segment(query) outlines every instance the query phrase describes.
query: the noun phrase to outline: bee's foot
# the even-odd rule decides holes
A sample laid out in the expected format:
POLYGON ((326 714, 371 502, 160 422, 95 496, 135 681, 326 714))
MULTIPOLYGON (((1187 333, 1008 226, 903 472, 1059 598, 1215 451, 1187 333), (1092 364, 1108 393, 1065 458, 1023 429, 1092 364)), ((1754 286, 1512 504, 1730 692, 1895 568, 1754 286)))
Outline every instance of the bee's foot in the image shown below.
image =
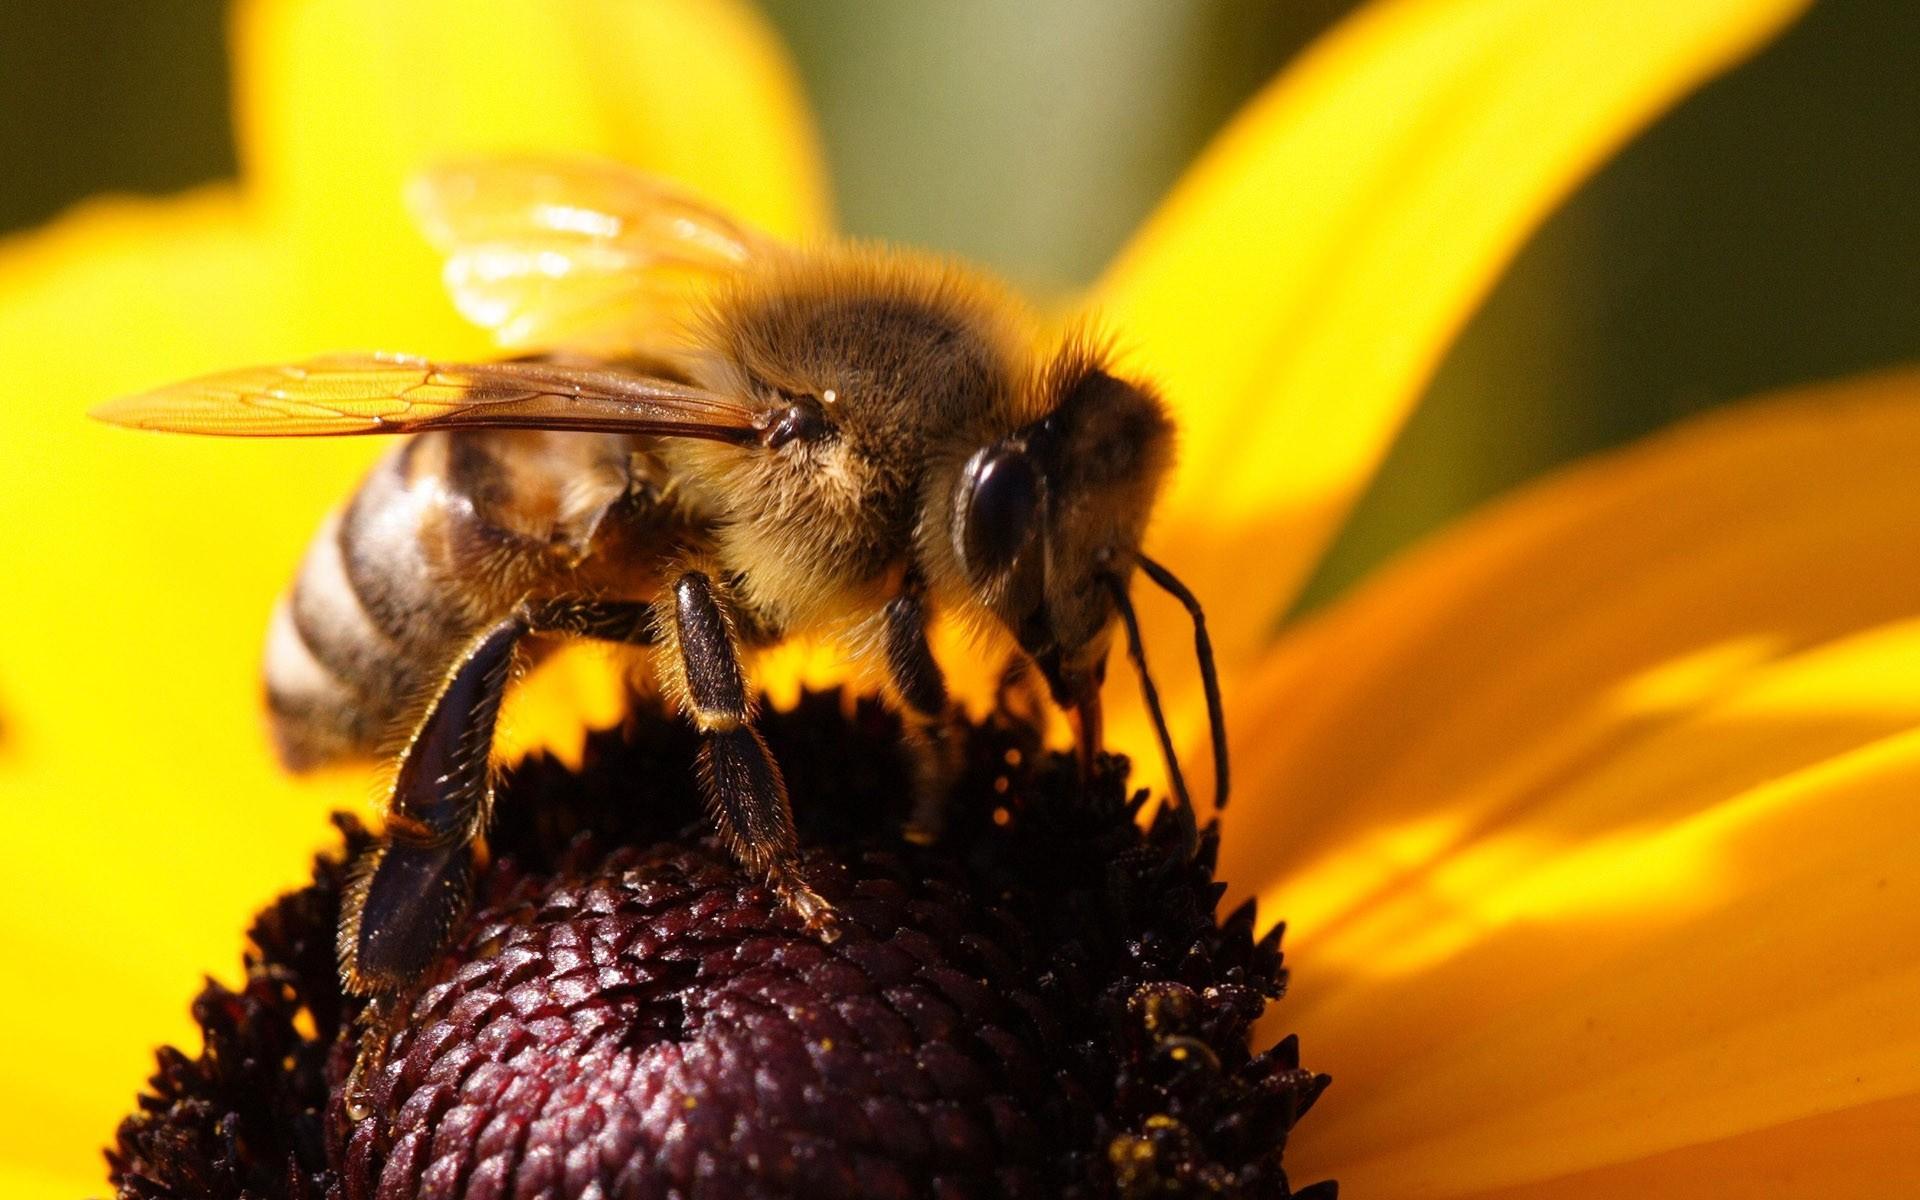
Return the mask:
POLYGON ((354 1062, 345 1085, 345 1111, 350 1120, 357 1122, 371 1116, 374 1106, 374 1086, 386 1062, 388 1043, 403 1010, 392 998, 383 996, 373 1000, 363 1012, 359 1021, 361 1031, 354 1062))
POLYGON ((775 877, 773 884, 786 906, 800 918, 808 931, 829 944, 838 940, 842 933, 837 911, 807 883, 795 874, 788 873, 775 877))
POLYGON ((912 845, 924 848, 935 845, 940 839, 947 823, 949 787, 946 780, 923 777, 917 782, 912 809, 899 827, 901 837, 912 845))
POLYGON ((902 836, 907 842, 923 848, 935 845, 940 837, 940 829, 914 818, 901 829, 902 836))

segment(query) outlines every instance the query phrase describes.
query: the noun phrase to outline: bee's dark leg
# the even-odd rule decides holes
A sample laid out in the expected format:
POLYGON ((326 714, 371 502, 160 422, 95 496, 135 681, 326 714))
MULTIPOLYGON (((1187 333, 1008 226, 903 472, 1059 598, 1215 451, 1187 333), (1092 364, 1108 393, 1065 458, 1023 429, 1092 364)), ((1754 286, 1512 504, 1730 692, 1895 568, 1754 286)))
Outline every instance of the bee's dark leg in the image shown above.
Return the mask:
POLYGON ((701 779, 719 831, 737 860, 750 872, 764 876, 811 929, 832 935, 831 907, 808 884, 798 864, 797 842, 783 776, 753 723, 747 684, 732 632, 713 580, 705 573, 694 569, 679 576, 672 586, 674 632, 688 713, 703 736, 699 762, 701 779))
POLYGON ((439 953, 465 905, 476 840, 484 830, 492 801, 489 759, 494 727, 510 671, 514 649, 528 627, 516 616, 500 622, 477 638, 450 670, 402 756, 391 791, 384 839, 361 867, 343 913, 339 950, 346 984, 357 995, 396 991, 415 981, 439 953))
POLYGON ((951 716, 944 674, 932 653, 927 638, 928 615, 924 601, 924 586, 910 574, 901 593, 888 603, 884 613, 885 660, 890 679, 901 702, 909 730, 916 771, 916 799, 907 834, 916 840, 930 843, 943 828, 947 796, 958 769, 959 743, 951 716))
POLYGON ((652 607, 640 602, 556 600, 539 603, 491 627, 471 644, 450 670, 401 758, 389 800, 386 830, 381 842, 356 869, 355 882, 345 898, 338 945, 344 985, 350 992, 371 997, 362 1051, 350 1083, 350 1108, 363 1107, 370 1072, 378 1067, 389 1024, 401 1009, 400 995, 418 981, 445 948, 468 904, 478 843, 488 824, 492 803, 490 756, 496 720, 519 642, 528 633, 555 633, 637 644, 652 642, 652 607))
POLYGON ((356 866, 354 882, 344 898, 338 944, 344 986, 351 993, 374 997, 349 1089, 349 1112, 364 1112, 367 1085, 380 1060, 398 994, 417 982, 445 948, 470 899, 477 840, 486 827, 492 800, 489 760, 495 723, 511 669, 514 649, 528 628, 520 617, 500 621, 476 639, 451 668, 402 756, 389 800, 386 829, 379 845, 356 866))
POLYGON ((495 723, 517 643, 527 633, 559 633, 640 644, 652 641, 652 609, 644 603, 585 600, 546 601, 499 623, 475 640, 452 668, 401 759, 389 801, 386 836, 363 869, 343 917, 340 951, 347 986, 359 995, 395 991, 414 981, 439 953, 463 909, 475 843, 485 830, 492 802, 489 761, 495 723))
POLYGON ((636 646, 652 645, 655 640, 654 611, 652 605, 637 601, 559 598, 532 605, 527 616, 530 632, 545 634, 564 634, 597 640, 636 646))

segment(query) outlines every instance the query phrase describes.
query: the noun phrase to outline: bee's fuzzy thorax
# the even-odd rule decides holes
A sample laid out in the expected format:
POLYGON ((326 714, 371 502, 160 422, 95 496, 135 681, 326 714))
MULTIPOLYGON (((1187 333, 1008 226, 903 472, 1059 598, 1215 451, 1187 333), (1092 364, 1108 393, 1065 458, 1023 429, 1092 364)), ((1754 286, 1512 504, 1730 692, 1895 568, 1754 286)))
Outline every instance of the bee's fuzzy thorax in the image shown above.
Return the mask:
MULTIPOLYGON (((109 1155, 120 1196, 422 1197, 459 1194, 651 1196, 694 1185, 731 1196, 999 1195, 1288 1197, 1280 1162, 1287 1132, 1327 1082, 1298 1067, 1292 1039, 1258 1055, 1247 1044, 1253 1020, 1284 985, 1275 930, 1257 939, 1251 903, 1217 918, 1213 832, 1166 808, 1143 831, 1114 758, 1084 791, 1066 760, 1044 753, 1025 726, 995 720, 965 731, 965 767, 947 832, 930 848, 899 836, 910 789, 896 721, 877 705, 816 692, 763 724, 789 774, 817 879, 843 914, 845 935, 828 946, 799 929, 794 915, 705 841, 688 730, 643 709, 625 731, 593 735, 578 773, 550 759, 531 759, 503 780, 490 866, 479 882, 475 911, 417 997, 373 1091, 374 1116, 354 1122, 341 1106, 357 1002, 340 995, 331 932, 347 877, 336 854, 320 859, 313 884, 272 904, 255 923, 245 985, 233 992, 211 983, 194 1005, 208 1048, 196 1058, 170 1050, 109 1155)), ((364 849, 369 835, 343 819, 348 851, 364 849)))
POLYGON ((828 435, 817 444, 793 444, 771 454, 710 443, 681 442, 665 448, 703 507, 723 516, 717 536, 721 556, 748 575, 743 598, 788 632, 829 632, 849 614, 873 609, 875 578, 910 551, 923 479, 954 471, 972 450, 1018 426, 1036 324, 1025 306, 996 281, 951 260, 875 245, 837 245, 812 253, 798 251, 773 257, 714 289, 693 326, 692 370, 703 386, 773 406, 794 398, 817 403, 828 435))

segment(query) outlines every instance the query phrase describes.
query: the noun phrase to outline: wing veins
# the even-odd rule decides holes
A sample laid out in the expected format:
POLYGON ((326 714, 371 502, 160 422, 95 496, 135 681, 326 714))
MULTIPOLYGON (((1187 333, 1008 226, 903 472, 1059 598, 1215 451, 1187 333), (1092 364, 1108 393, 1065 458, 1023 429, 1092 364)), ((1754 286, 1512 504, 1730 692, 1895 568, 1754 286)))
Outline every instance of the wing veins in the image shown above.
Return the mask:
POLYGON ((413 432, 441 428, 516 428, 611 432, 747 441, 758 435, 758 409, 733 398, 673 381, 599 367, 582 367, 534 360, 498 363, 444 364, 392 355, 332 357, 276 367, 235 371, 189 381, 106 405, 93 414, 105 420, 144 429, 242 436, 314 436, 413 432))

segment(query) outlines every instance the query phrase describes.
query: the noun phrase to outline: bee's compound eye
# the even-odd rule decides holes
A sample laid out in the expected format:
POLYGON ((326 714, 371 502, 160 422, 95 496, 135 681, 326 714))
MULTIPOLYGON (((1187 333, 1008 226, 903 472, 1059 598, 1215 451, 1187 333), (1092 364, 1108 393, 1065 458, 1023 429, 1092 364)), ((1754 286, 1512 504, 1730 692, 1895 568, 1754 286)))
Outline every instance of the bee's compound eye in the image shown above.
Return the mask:
POLYGON ((963 486, 963 521, 958 546, 967 569, 977 578, 1008 569, 1026 540, 1039 502, 1039 481, 1032 461, 1023 449, 1002 445, 980 451, 968 465, 963 486))
POLYGON ((776 450, 795 440, 817 441, 827 432, 828 426, 824 417, 812 403, 796 402, 780 410, 761 435, 764 445, 776 450))

